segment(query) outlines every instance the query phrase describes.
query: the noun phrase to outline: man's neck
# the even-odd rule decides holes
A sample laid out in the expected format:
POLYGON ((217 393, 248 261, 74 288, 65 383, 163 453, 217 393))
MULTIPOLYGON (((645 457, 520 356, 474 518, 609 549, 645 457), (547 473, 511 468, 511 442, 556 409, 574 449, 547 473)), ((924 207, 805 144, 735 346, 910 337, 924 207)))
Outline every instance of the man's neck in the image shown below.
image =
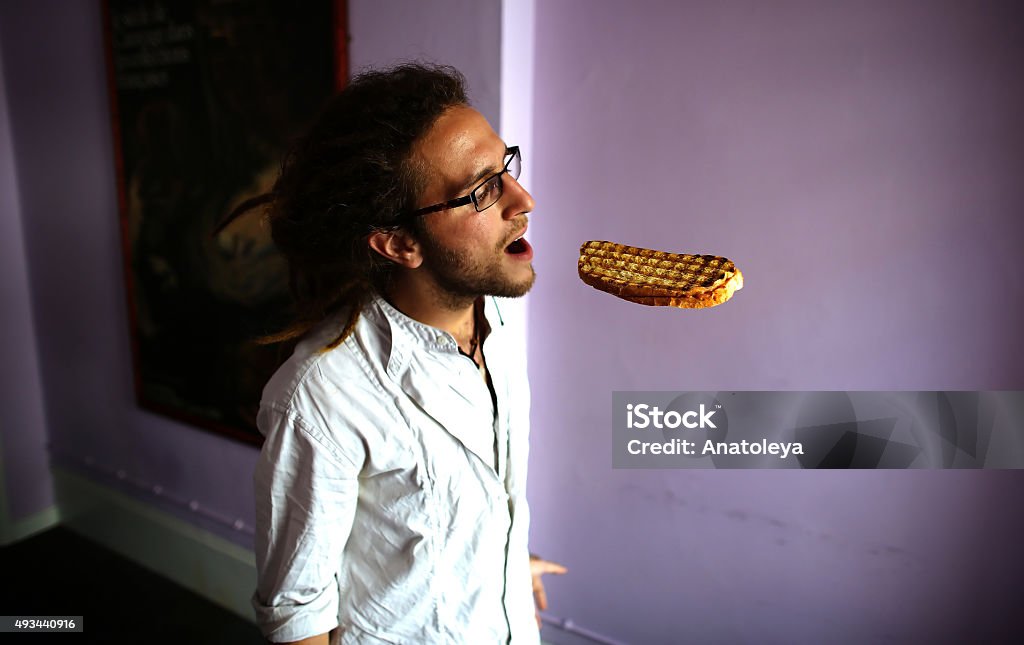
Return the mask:
POLYGON ((459 300, 440 297, 436 290, 407 281, 401 281, 388 290, 385 297, 395 308, 416 321, 446 331, 452 335, 460 347, 466 352, 474 335, 474 299, 459 300))

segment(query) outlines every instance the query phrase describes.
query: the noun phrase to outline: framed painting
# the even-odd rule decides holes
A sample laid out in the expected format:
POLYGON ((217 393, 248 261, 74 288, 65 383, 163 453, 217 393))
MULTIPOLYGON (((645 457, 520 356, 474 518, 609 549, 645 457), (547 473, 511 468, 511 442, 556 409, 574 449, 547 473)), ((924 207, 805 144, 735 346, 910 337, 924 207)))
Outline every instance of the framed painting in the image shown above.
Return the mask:
POLYGON ((286 148, 348 78, 345 0, 104 0, 104 15, 116 170, 137 399, 144 408, 256 445, 262 440, 254 425, 261 388, 291 348, 259 345, 253 340, 283 326, 289 317, 286 265, 274 248, 264 219, 250 213, 214 237, 216 223, 242 201, 271 190, 286 148))

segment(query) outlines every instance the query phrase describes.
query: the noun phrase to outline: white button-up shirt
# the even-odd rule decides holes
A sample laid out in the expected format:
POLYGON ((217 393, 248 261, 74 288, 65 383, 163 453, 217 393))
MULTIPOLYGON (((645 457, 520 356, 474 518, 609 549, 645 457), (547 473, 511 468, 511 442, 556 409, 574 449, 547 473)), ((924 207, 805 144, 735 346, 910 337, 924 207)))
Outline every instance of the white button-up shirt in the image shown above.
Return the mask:
POLYGON ((331 321, 302 341, 264 389, 257 425, 266 438, 255 473, 257 588, 252 601, 262 633, 272 641, 293 641, 340 627, 339 643, 538 643, 527 551, 529 513, 525 497, 529 395, 523 357, 509 353, 503 321, 492 298, 486 298, 485 313, 492 330, 484 343, 486 362, 496 396, 496 412, 489 389, 472 361, 460 353, 452 335, 407 317, 379 297, 365 307, 353 334, 337 349, 319 352, 340 329, 345 317, 331 321))

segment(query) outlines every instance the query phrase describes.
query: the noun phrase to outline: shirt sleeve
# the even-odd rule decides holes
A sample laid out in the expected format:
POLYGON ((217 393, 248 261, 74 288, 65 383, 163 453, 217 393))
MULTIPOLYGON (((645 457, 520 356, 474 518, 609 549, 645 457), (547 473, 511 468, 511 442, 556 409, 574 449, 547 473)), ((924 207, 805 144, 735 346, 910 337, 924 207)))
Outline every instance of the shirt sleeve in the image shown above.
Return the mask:
POLYGON ((327 632, 338 626, 339 588, 337 578, 343 551, 352 527, 358 496, 358 478, 364 451, 357 441, 353 450, 342 450, 321 432, 293 413, 273 407, 265 407, 260 410, 258 422, 266 437, 254 474, 255 514, 255 551, 257 570, 257 587, 252 599, 258 625, 264 636, 272 642, 292 641, 327 632))

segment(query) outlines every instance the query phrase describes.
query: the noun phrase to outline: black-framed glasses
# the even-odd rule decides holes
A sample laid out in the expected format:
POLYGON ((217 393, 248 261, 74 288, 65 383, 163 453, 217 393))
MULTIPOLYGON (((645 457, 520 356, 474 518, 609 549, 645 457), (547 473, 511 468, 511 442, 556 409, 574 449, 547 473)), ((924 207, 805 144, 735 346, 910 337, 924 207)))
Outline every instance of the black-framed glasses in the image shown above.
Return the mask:
POLYGON ((472 202, 477 212, 483 211, 491 206, 499 200, 503 193, 503 175, 507 173, 514 179, 519 179, 522 164, 519 146, 506 147, 506 156, 509 157, 501 171, 485 179, 467 195, 444 202, 410 211, 403 214, 400 218, 412 217, 455 208, 472 202))

